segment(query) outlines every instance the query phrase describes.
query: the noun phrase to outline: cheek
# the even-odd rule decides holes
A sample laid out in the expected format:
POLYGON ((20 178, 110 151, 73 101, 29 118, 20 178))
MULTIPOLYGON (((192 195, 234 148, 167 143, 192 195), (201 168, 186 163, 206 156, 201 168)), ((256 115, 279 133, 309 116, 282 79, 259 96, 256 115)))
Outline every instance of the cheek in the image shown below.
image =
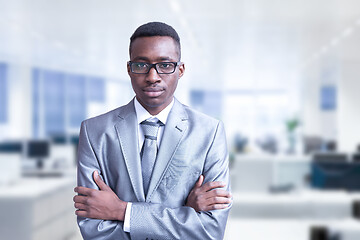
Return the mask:
POLYGON ((171 91, 174 92, 175 92, 176 88, 177 88, 178 80, 176 79, 172 81, 174 82, 171 83, 171 91))
POLYGON ((166 82, 169 92, 174 92, 176 88, 178 83, 179 76, 177 73, 176 75, 171 77, 172 78, 167 79, 166 82))
POLYGON ((131 78, 131 83, 134 90, 137 89, 141 88, 140 87, 140 83, 141 81, 139 79, 135 78, 131 78))

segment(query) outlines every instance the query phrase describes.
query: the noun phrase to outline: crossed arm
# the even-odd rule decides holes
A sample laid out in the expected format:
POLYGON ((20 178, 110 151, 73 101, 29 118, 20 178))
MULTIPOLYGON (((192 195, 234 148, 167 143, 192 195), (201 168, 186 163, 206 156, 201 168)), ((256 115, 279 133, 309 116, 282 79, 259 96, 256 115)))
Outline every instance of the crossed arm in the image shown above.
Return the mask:
MULTIPOLYGON (((124 221, 127 202, 123 201, 113 192, 111 188, 104 183, 97 171, 94 170, 93 177, 96 184, 99 188, 99 190, 79 186, 74 189, 75 192, 80 194, 73 197, 76 210, 75 214, 80 217, 107 220, 113 220, 124 221)), ((188 196, 186 206, 191 207, 198 212, 203 211, 207 211, 226 208, 231 202, 231 194, 227 191, 221 188, 225 187, 224 183, 217 181, 203 184, 204 176, 201 175, 188 196)))
POLYGON ((152 239, 222 239, 225 229, 227 219, 231 204, 231 199, 229 181, 229 175, 225 135, 222 124, 219 125, 206 156, 203 169, 203 173, 195 183, 188 195, 184 206, 171 207, 161 203, 139 202, 132 202, 130 217, 130 233, 123 231, 123 223, 127 202, 123 201, 101 178, 94 170, 101 168, 96 160, 95 150, 89 140, 86 128, 86 122, 81 126, 78 156, 78 180, 80 186, 74 189, 78 194, 74 199, 78 220, 78 224, 84 239, 152 239), (220 182, 224 181, 226 185, 220 182), (93 174, 92 178, 89 173, 93 174))

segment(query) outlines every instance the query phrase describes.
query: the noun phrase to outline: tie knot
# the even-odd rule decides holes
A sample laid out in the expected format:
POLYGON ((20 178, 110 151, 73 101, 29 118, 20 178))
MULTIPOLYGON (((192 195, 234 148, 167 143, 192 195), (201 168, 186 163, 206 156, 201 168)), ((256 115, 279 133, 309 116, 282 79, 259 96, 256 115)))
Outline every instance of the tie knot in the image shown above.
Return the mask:
POLYGON ((157 138, 157 134, 160 126, 163 125, 159 120, 155 122, 151 122, 151 121, 146 120, 142 122, 141 121, 141 126, 144 134, 145 136, 145 138, 149 138, 153 140, 156 140, 157 138))

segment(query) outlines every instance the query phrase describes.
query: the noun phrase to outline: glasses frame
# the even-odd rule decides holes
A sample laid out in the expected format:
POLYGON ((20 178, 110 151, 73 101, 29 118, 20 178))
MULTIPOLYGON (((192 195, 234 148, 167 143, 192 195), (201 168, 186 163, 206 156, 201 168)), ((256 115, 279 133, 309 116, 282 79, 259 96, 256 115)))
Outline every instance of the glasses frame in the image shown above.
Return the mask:
POLYGON ((158 74, 171 74, 175 72, 177 66, 179 66, 183 63, 181 62, 158 62, 153 64, 144 62, 136 62, 128 61, 129 66, 132 73, 137 74, 148 74, 153 67, 157 73, 158 74), (159 73, 158 69, 156 67, 157 64, 164 64, 168 63, 168 64, 170 63, 175 65, 173 71, 168 73, 159 73), (149 65, 149 68, 147 72, 142 73, 138 73, 134 72, 132 68, 132 64, 136 64, 134 63, 140 63, 149 65))

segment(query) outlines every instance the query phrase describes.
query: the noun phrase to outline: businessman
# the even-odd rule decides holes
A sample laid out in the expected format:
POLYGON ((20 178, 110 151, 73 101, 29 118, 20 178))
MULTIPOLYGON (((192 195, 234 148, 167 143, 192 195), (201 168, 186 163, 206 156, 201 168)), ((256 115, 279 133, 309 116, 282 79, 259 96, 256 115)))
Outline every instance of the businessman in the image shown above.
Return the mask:
POLYGON ((180 37, 171 26, 158 22, 151 22, 138 27, 131 37, 129 51, 131 60, 126 64, 135 96, 129 103, 105 114, 83 121, 81 125, 78 153, 78 186, 74 189, 77 194, 74 199, 78 224, 84 239, 211 239, 218 240, 223 238, 228 215, 231 205, 227 147, 223 123, 196 111, 180 103, 174 96, 178 81, 185 73, 185 65, 181 61, 180 37))

